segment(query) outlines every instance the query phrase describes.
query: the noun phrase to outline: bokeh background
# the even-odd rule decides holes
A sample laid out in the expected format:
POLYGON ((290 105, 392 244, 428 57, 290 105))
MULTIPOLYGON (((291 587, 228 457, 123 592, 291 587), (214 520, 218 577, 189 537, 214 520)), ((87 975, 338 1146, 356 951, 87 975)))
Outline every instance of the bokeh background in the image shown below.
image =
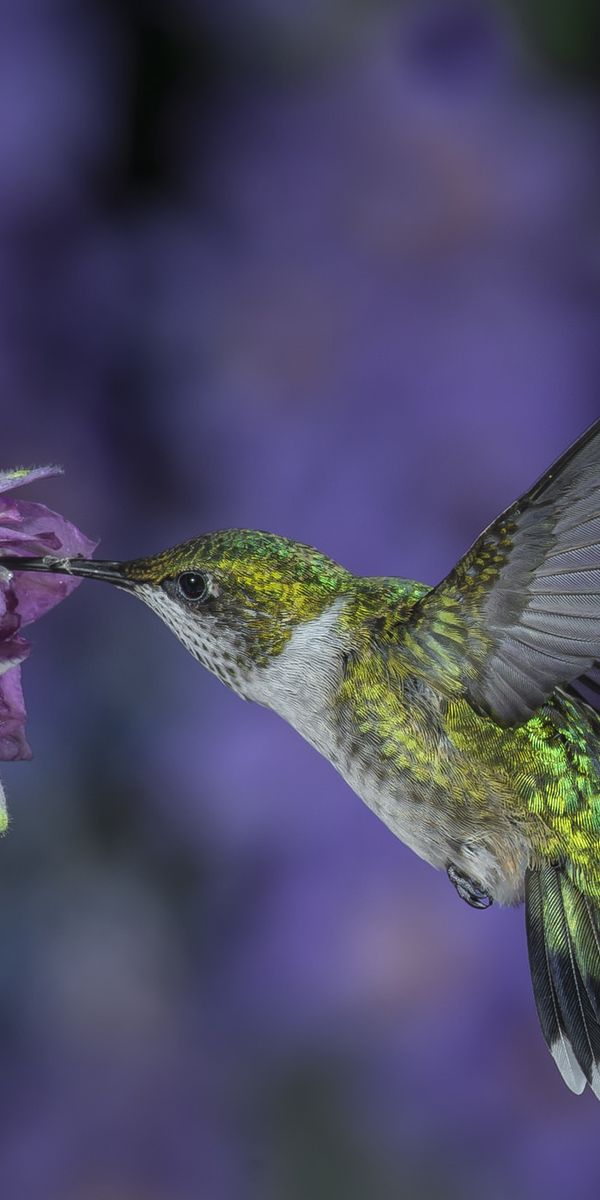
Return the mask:
MULTIPOLYGON (((374 0, 0 0, 0 381, 3 464, 61 462, 67 474, 28 491, 100 538, 103 557, 136 557, 214 527, 256 525, 313 543, 357 571, 439 579, 480 530, 598 415, 600 262, 600 10, 595 0, 378 2, 374 0)), ((32 631, 36 645, 23 673, 35 760, 3 767, 13 824, 0 849, 0 1195, 15 1200, 498 1200, 597 1199, 600 1189, 600 1106, 565 1090, 539 1034, 528 976, 522 911, 474 912, 458 901, 448 881, 410 855, 309 748, 271 713, 244 704, 198 668, 151 614, 103 585, 85 585, 32 631)))

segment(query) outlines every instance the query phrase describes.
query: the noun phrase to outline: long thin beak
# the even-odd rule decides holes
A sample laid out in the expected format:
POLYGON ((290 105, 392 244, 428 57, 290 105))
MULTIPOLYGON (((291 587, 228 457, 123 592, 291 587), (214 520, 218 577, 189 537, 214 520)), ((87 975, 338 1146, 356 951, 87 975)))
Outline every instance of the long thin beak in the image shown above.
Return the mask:
POLYGON ((133 586, 134 582, 127 574, 127 563, 123 563, 79 558, 55 558, 50 556, 38 557, 0 556, 0 567, 12 572, 31 571, 62 574, 101 580, 126 588, 133 586))

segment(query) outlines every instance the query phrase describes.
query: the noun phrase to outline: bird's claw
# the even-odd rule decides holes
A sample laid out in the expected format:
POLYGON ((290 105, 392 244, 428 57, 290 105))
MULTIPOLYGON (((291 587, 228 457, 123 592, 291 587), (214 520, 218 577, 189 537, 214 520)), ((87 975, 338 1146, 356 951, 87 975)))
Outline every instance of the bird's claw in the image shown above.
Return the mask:
POLYGON ((447 869, 448 877, 455 888, 459 896, 471 906, 478 909, 485 909, 491 906, 492 902, 492 898, 480 886, 450 863, 447 869))

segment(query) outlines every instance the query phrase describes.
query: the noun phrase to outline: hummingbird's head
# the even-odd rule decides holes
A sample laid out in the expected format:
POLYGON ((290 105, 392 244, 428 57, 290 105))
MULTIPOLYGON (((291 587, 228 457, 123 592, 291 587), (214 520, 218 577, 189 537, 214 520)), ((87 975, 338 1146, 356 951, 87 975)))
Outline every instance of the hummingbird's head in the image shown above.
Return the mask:
POLYGON ((149 557, 122 562, 106 562, 82 559, 0 559, 0 564, 11 570, 51 571, 104 580, 132 593, 154 610, 195 658, 241 695, 254 695, 253 679, 283 652, 296 629, 321 616, 348 587, 353 577, 349 572, 311 547, 269 533, 246 530, 225 530, 196 538, 149 557))

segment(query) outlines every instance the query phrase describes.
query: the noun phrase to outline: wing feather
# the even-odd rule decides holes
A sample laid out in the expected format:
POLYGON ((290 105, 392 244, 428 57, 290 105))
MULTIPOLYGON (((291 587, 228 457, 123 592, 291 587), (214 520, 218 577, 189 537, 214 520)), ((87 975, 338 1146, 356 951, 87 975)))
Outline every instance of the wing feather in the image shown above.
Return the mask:
POLYGON ((405 647, 421 665, 426 661, 451 691, 465 694, 475 709, 494 718, 499 724, 514 725, 525 722, 558 686, 566 687, 581 677, 588 678, 600 659, 600 419, 544 474, 530 490, 490 525, 445 579, 414 606, 405 647))

